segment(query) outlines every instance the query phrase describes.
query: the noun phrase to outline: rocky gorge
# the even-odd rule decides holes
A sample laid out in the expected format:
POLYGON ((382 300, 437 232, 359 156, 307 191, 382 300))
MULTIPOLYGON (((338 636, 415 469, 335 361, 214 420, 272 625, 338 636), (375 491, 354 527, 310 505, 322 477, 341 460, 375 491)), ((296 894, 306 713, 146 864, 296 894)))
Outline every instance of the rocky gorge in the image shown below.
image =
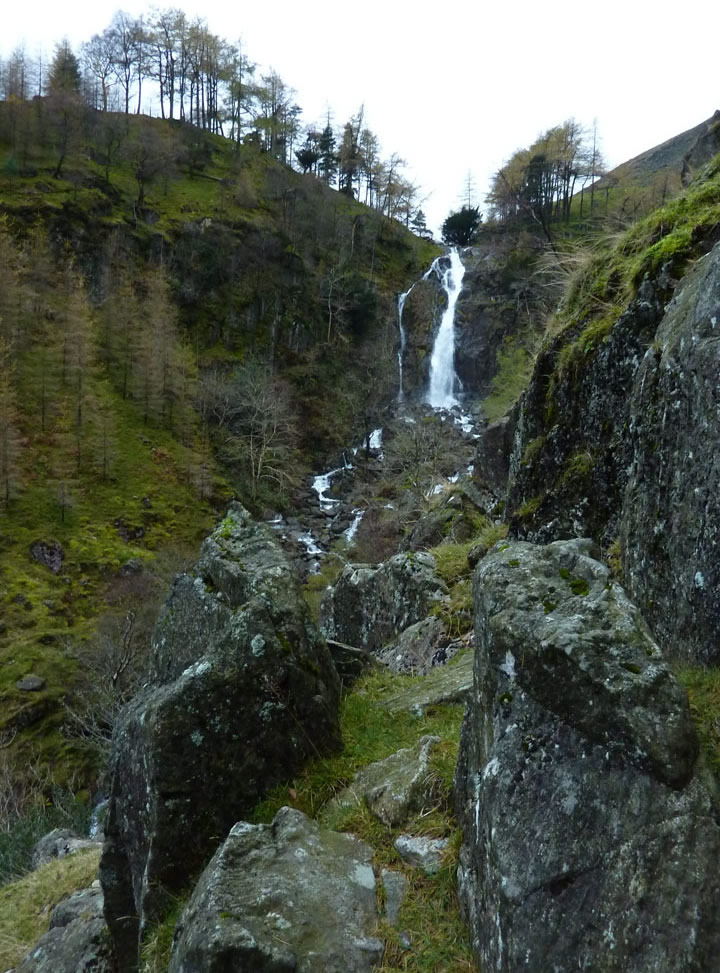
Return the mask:
MULTIPOLYGON (((173 943, 164 966, 172 971, 358 971, 402 968, 431 950, 407 903, 451 876, 468 929, 463 959, 438 959, 433 969, 709 973, 720 955, 717 858, 720 853, 720 784, 677 670, 679 663, 717 664, 717 331, 720 314, 720 190, 712 164, 698 187, 714 209, 685 242, 634 268, 624 290, 615 279, 610 318, 582 309, 542 344, 525 392, 502 421, 458 434, 457 479, 439 462, 419 491, 424 500, 390 555, 370 561, 345 546, 337 572, 321 588, 317 617, 313 619, 278 533, 235 502, 204 543, 195 565, 174 580, 153 635, 151 676, 115 726, 108 813, 100 869, 107 950, 87 953, 75 919, 55 925, 71 930, 62 960, 59 934, 29 954, 19 970, 105 969, 129 973, 147 966, 147 945, 163 922, 173 943), (363 704, 363 723, 379 720, 388 736, 377 754, 360 753, 349 707, 363 704), (319 780, 320 769, 350 752, 352 759, 330 785, 319 780)), ((457 378, 480 399, 490 394, 503 342, 519 332, 520 281, 500 299, 501 261, 489 243, 460 255, 468 265, 457 307, 457 378)), ((404 302, 406 402, 426 384, 428 351, 444 298, 436 282, 423 277, 404 302)), ((388 456, 407 429, 434 418, 411 403, 388 437, 388 456)), ((321 520, 345 526, 357 497, 351 494, 321 520)), ((385 509, 390 487, 367 468, 358 490, 378 482, 377 510, 385 509)), ((98 939, 99 910, 95 899, 86 921, 88 937, 98 939)), ((400 508, 406 485, 390 501, 400 508)))

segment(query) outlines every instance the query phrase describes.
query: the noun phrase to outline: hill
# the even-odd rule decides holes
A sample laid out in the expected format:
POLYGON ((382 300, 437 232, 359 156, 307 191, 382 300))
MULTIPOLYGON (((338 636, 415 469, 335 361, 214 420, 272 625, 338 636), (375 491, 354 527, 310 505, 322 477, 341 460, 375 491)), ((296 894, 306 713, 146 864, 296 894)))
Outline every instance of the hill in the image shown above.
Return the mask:
POLYGON ((606 173, 596 184, 596 191, 601 195, 606 192, 610 198, 608 211, 617 218, 625 221, 636 218, 663 204, 688 185, 694 174, 720 150, 720 112, 716 111, 713 116, 690 129, 671 138, 643 152, 606 173))
POLYGON ((92 111, 75 102, 63 108, 46 99, 12 100, 0 103, 0 358, 1 472, 0 687, 4 701, 0 731, 22 765, 35 758, 55 766, 58 780, 86 779, 76 740, 67 736, 62 701, 88 659, 83 644, 97 637, 98 613, 110 612, 104 623, 120 631, 98 680, 123 680, 132 668, 124 658, 141 639, 138 600, 151 600, 232 495, 241 497, 255 512, 285 507, 301 478, 365 428, 368 409, 379 410, 394 392, 395 297, 437 251, 380 213, 279 162, 252 140, 240 145, 186 124, 92 111), (34 691, 23 687, 27 675, 38 676, 34 691))

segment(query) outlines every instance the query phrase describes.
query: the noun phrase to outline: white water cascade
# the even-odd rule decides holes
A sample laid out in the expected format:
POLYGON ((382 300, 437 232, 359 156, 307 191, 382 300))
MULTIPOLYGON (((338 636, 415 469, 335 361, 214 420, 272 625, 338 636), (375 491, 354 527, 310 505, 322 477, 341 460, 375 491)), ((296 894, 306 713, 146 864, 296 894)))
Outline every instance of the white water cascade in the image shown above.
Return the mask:
POLYGON ((426 401, 434 408, 450 409, 459 404, 454 392, 459 383, 454 366, 454 322, 455 308, 462 286, 465 268, 456 249, 452 248, 449 254, 450 264, 444 271, 440 269, 439 258, 434 262, 432 267, 439 276, 441 285, 447 294, 447 306, 444 312, 432 352, 430 367, 430 380, 426 401))
POLYGON ((406 301, 415 285, 414 283, 408 290, 398 296, 398 324, 400 341, 398 352, 398 383, 399 385, 397 403, 402 403, 404 399, 403 376, 403 361, 406 343, 406 335, 403 324, 403 311, 406 301))

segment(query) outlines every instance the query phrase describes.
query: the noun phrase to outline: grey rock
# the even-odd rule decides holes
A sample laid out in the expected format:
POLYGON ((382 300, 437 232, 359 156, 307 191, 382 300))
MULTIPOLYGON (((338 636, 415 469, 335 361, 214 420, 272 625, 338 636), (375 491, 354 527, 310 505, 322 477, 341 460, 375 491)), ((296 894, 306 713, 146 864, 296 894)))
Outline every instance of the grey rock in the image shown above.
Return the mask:
POLYGON ((449 843, 448 838, 433 838, 403 834, 398 836, 394 842, 394 846, 399 855, 410 865, 421 869, 428 875, 434 874, 442 867, 445 853, 449 843))
POLYGON ((230 969, 251 970, 255 973, 369 973, 382 958, 383 944, 375 936, 378 921, 375 878, 372 867, 372 848, 352 835, 324 830, 297 810, 282 807, 269 827, 238 822, 205 870, 179 922, 169 969, 170 973, 219 973, 230 969))
POLYGON ((92 973, 115 973, 108 931, 102 916, 102 894, 99 889, 87 889, 75 893, 58 904, 51 915, 49 931, 44 935, 16 968, 16 973, 92 973))
POLYGON ((638 613, 601 564, 589 558, 590 543, 570 540, 539 548, 520 542, 488 556, 477 568, 475 579, 477 649, 473 691, 464 722, 456 781, 457 809, 464 836, 458 880, 459 894, 471 927, 473 947, 483 968, 534 973, 588 969, 612 973, 700 973, 714 968, 720 949, 720 918, 714 904, 720 891, 720 878, 714 865, 720 852, 716 790, 696 761, 697 743, 686 699, 638 613))
POLYGON ((714 663, 720 661, 720 563, 716 554, 720 536, 720 469, 716 460, 720 449, 720 390, 718 386, 718 340, 720 336, 720 244, 699 261, 680 285, 641 364, 630 406, 629 440, 632 452, 621 526, 624 580, 659 640, 678 657, 714 663))
POLYGON ((393 695, 382 699, 380 706, 394 712, 405 710, 413 712, 423 711, 427 707, 440 704, 465 702, 471 691, 473 683, 473 656, 470 651, 456 657, 448 666, 438 666, 412 684, 393 695))
POLYGON ((100 887, 92 887, 75 892, 61 901, 53 910, 50 921, 50 928, 67 926, 72 922, 80 920, 87 921, 93 919, 103 919, 103 895, 100 887))
POLYGON ((437 616, 430 616, 405 629, 391 644, 376 652, 377 659, 386 665, 394 672, 421 675, 427 674, 434 665, 445 663, 451 656, 446 650, 451 641, 447 634, 444 622, 437 616))
POLYGON ((428 800, 432 791, 432 783, 429 772, 429 755, 441 738, 425 735, 414 747, 401 749, 383 760, 375 762, 357 773, 349 786, 330 802, 325 810, 323 820, 330 825, 342 811, 365 803, 372 814, 388 828, 395 827, 407 821, 411 813, 421 810, 428 800))
POLYGON ((385 919, 392 925, 396 925, 399 917, 399 913, 405 898, 408 882, 406 876, 401 872, 384 868, 381 872, 381 877, 385 893, 385 919))
POLYGON ((62 568, 64 557, 64 552, 60 544, 56 541, 49 541, 49 542, 38 540, 33 543, 30 547, 30 554, 32 559, 46 567, 54 574, 59 574, 62 568))
POLYGON ((37 692, 43 690, 46 686, 46 680, 43 678, 33 674, 30 674, 16 681, 16 688, 21 691, 28 692, 37 692))
POLYGON ((346 565, 335 586, 324 596, 320 613, 321 629, 327 637, 365 649, 377 650, 410 626, 428 615, 431 607, 444 599, 447 594, 446 586, 435 572, 435 561, 429 553, 400 553, 378 565, 364 564, 346 565))
POLYGON ((153 638, 155 685, 149 685, 122 713, 114 731, 110 799, 100 871, 107 918, 121 971, 136 969, 138 947, 148 923, 161 917, 172 895, 187 886, 188 877, 199 870, 240 813, 249 810, 270 787, 291 776, 307 758, 339 747, 338 716, 339 682, 326 645, 313 624, 291 568, 270 528, 257 523, 236 503, 202 548, 195 575, 177 579, 153 638))
POLYGON ((555 371, 563 352, 578 355, 578 327, 560 333, 539 355, 530 384, 523 396, 515 427, 507 497, 507 511, 512 536, 540 543, 576 536, 590 536, 607 548, 617 537, 631 449, 626 435, 631 391, 642 359, 653 338, 673 288, 667 281, 647 280, 606 337, 584 353, 578 366, 555 371))
POLYGON ((33 849, 31 860, 33 869, 45 864, 56 858, 64 857, 89 848, 101 848, 101 843, 95 840, 81 837, 69 829, 55 829, 38 840, 33 849))

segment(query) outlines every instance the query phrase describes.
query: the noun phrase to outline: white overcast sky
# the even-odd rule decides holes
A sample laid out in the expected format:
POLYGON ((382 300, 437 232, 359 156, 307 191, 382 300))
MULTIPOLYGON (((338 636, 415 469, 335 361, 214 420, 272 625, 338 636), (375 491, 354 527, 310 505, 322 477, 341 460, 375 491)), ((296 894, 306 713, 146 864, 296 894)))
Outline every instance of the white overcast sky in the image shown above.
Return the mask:
MULTIPOLYGON (((571 117, 590 127, 596 117, 605 158, 612 167, 709 117, 720 104, 718 53, 720 7, 715 0, 609 0, 597 4, 552 0, 438 0, 428 3, 406 0, 364 0, 350 5, 339 0, 274 0, 202 4, 196 0, 178 0, 153 6, 178 7, 205 18, 211 31, 233 42, 241 38, 245 52, 263 71, 273 67, 295 91, 306 123, 323 119, 329 106, 336 124, 341 124, 364 103, 366 124, 379 136, 384 157, 396 152, 407 161, 409 176, 419 184, 429 225, 437 230, 449 211, 460 206, 468 172, 472 173, 481 209, 489 178, 515 150, 530 144, 542 131, 571 117)), ((28 53, 51 53, 54 43, 66 36, 74 48, 107 26, 119 7, 133 16, 148 11, 153 4, 110 0, 14 1, 5 5, 0 23, 0 53, 4 56, 23 42, 28 53)))

